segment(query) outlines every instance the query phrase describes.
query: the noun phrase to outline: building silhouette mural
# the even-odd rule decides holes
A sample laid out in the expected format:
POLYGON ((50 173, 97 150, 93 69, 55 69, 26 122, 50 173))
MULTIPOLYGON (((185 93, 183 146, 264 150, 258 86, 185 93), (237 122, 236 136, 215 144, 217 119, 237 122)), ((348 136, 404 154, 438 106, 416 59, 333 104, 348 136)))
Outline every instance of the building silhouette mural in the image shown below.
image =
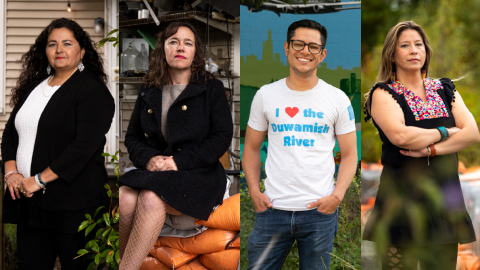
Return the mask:
MULTIPOLYGON (((295 21, 306 19, 314 20, 325 26, 328 32, 328 36, 326 45, 327 53, 326 59, 321 64, 317 70, 317 76, 326 82, 342 90, 350 98, 354 111, 357 130, 357 138, 360 139, 361 102, 360 79, 360 10, 347 10, 329 14, 310 15, 296 14, 284 14, 278 15, 270 11, 263 11, 256 13, 249 13, 246 7, 241 6, 241 55, 240 59, 241 71, 240 87, 241 99, 241 120, 240 124, 241 132, 241 145, 243 150, 244 136, 249 116, 251 103, 257 90, 264 85, 289 76, 289 71, 283 46, 286 39, 288 26, 295 21)), ((263 163, 268 151, 268 138, 266 138, 261 153, 263 163)), ((359 159, 360 157, 360 140, 358 140, 357 146, 359 159)), ((340 158, 339 154, 335 151, 336 163, 340 158)))

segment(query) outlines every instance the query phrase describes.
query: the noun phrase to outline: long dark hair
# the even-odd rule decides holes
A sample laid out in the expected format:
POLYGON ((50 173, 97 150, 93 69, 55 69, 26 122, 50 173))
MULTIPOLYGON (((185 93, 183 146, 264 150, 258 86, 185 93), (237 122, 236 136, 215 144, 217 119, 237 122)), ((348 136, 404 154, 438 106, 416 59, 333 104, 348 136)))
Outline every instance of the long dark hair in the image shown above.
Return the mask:
MULTIPOLYGON (((55 29, 66 28, 73 32, 74 37, 78 42, 81 48, 85 49, 85 53, 82 62, 87 70, 91 71, 94 75, 106 84, 108 80, 108 78, 104 71, 103 61, 100 57, 96 48, 88 33, 81 28, 76 22, 65 18, 61 18, 52 21, 41 33, 37 38, 34 44, 30 47, 29 51, 22 56, 20 61, 22 64, 22 71, 16 84, 12 91, 12 97, 10 102, 10 106, 14 106, 20 102, 27 92, 34 88, 49 76, 46 69, 49 63, 45 52, 49 34, 55 29)), ((51 74, 56 73, 52 67, 51 74)))
POLYGON ((191 23, 184 21, 176 21, 171 23, 163 30, 157 34, 157 43, 155 49, 152 53, 149 65, 149 69, 144 78, 144 82, 147 87, 156 87, 162 90, 162 86, 171 83, 171 78, 168 69, 168 65, 165 59, 165 51, 164 44, 166 39, 177 33, 179 27, 187 27, 193 32, 195 39, 195 55, 192 64, 192 74, 190 77, 190 83, 198 83, 199 76, 203 74, 205 75, 205 80, 211 80, 215 78, 211 73, 206 71, 204 60, 204 50, 202 41, 195 28, 191 23))

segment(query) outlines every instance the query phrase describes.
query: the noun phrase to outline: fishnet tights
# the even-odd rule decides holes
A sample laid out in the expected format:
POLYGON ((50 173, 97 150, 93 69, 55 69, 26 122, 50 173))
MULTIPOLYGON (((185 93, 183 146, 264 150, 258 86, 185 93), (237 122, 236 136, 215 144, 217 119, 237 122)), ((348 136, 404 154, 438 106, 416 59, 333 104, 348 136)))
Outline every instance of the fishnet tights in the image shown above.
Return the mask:
MULTIPOLYGON (((156 241, 164 223, 166 212, 166 203, 152 191, 148 190, 141 190, 138 194, 135 210, 131 211, 132 207, 125 207, 125 210, 122 210, 122 204, 120 204, 120 220, 125 216, 125 221, 120 222, 120 251, 121 259, 120 270, 137 270, 141 265, 156 241)), ((128 195, 134 196, 134 192, 128 195)), ((121 197, 121 201, 124 199, 121 197)))
POLYGON ((387 248, 385 253, 380 250, 382 261, 382 270, 416 270, 419 263, 422 270, 456 270, 456 265, 458 249, 456 242, 455 244, 435 245, 412 247, 391 247, 387 248))
POLYGON ((123 255, 129 239, 133 223, 134 216, 138 198, 139 191, 131 188, 127 186, 121 186, 119 190, 120 190, 119 198, 122 198, 119 202, 119 255, 123 260, 123 255))
POLYGON ((382 265, 382 270, 399 270, 404 269, 403 255, 401 253, 399 248, 391 247, 389 248, 388 248, 386 256, 387 258, 383 260, 382 265))

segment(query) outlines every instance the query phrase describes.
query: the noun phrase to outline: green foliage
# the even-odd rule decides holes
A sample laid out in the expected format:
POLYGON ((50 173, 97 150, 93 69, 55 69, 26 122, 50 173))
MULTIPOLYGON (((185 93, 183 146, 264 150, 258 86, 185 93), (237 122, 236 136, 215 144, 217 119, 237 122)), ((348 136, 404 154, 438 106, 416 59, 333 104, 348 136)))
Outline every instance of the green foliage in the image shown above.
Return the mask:
POLYGON ((17 248, 17 225, 13 224, 5 224, 4 232, 5 236, 5 270, 14 270, 18 269, 17 248))
MULTIPOLYGON (((98 215, 104 206, 98 207, 93 217, 88 214, 85 215, 87 220, 83 221, 79 227, 79 232, 85 229, 85 238, 96 228, 98 228, 95 234, 95 238, 87 243, 84 249, 81 249, 76 253, 80 255, 75 259, 86 255, 86 259, 92 259, 87 269, 87 270, 102 269, 106 266, 109 269, 118 269, 119 265, 119 233, 116 229, 116 225, 119 220, 118 205, 112 209, 113 197, 118 198, 118 191, 114 194, 107 183, 104 187, 107 191, 107 193, 110 198, 110 204, 109 211, 105 213, 95 221, 98 215)), ((119 160, 117 158, 118 150, 113 156, 108 153, 103 153, 102 156, 111 157, 110 161, 114 166, 114 162, 119 160)), ((114 170, 116 177, 116 184, 118 187, 119 173, 119 164, 117 164, 114 170)))
POLYGON ((116 47, 119 43, 119 35, 115 36, 117 37, 111 36, 115 33, 119 31, 119 29, 115 29, 111 31, 107 34, 107 37, 103 39, 98 42, 98 48, 101 48, 105 43, 109 42, 113 42, 113 46, 116 47))
MULTIPOLYGON (((438 0, 409 1, 405 0, 372 0, 362 2, 362 28, 369 31, 362 31, 362 94, 367 93, 373 85, 380 66, 382 49, 385 38, 389 29, 401 21, 411 20, 422 26, 426 33, 430 44, 434 52, 428 76, 434 78, 448 77, 453 79, 468 75, 467 77, 455 82, 456 88, 461 95, 463 100, 479 125, 480 123, 480 105, 477 101, 476 92, 480 71, 477 66, 480 61, 480 44, 476 35, 472 34, 480 31, 480 13, 471 10, 480 10, 480 1, 438 0)), ((381 155, 381 142, 373 124, 362 122, 362 159, 369 162, 377 162, 381 155)), ((459 152, 459 159, 469 167, 480 163, 480 143, 459 152)), ((362 105, 366 99, 362 98, 362 105)))
MULTIPOLYGON (((330 268, 332 270, 349 269, 361 269, 361 228, 360 217, 361 207, 360 203, 361 189, 361 185, 360 170, 358 169, 353 181, 346 193, 343 201, 339 207, 338 230, 334 243, 330 268)), ((248 266, 247 250, 248 238, 253 229, 255 218, 255 209, 252 201, 249 195, 249 190, 247 185, 243 185, 240 194, 241 228, 241 247, 240 268, 245 270, 248 266)), ((290 251, 286 259, 282 269, 298 269, 299 265, 299 255, 296 241, 290 251)), ((260 183, 260 190, 264 193, 264 177, 260 183)), ((262 166, 262 176, 266 174, 262 166)))
POLYGON ((360 168, 358 168, 355 176, 345 195, 343 200, 339 207, 338 224, 338 230, 337 235, 334 241, 334 246, 332 251, 332 255, 330 266, 331 270, 349 269, 361 269, 361 206, 360 202, 361 192, 361 185, 360 168))

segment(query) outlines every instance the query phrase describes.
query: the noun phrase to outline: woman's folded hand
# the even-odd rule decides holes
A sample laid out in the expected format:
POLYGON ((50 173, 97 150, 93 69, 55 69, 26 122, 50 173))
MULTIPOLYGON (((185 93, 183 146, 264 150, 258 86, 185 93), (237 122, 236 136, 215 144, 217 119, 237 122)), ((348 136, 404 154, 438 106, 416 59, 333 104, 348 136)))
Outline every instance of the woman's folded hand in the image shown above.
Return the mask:
POLYGON ((426 157, 428 155, 428 151, 426 147, 419 150, 400 150, 400 152, 402 155, 419 158, 420 157, 426 157))
POLYGON ((32 176, 27 178, 26 178, 21 182, 20 187, 21 189, 25 191, 25 192, 24 196, 29 198, 33 196, 34 192, 38 191, 41 189, 36 182, 34 176, 32 176))
POLYGON ((21 174, 11 174, 13 175, 9 176, 7 181, 6 182, 8 188, 11 196, 14 201, 16 198, 20 199, 21 197, 20 193, 18 188, 21 182, 24 178, 21 174))
POLYGON ((178 171, 176 164, 173 158, 174 157, 167 157, 167 159, 165 159, 165 166, 160 170, 163 171, 178 171))
POLYGON ((160 156, 155 156, 150 159, 146 166, 147 170, 152 171, 178 171, 176 164, 172 156, 166 156, 158 155, 160 156))
POLYGON ((161 171, 162 169, 165 165, 165 161, 168 157, 160 155, 159 156, 155 156, 150 159, 146 166, 147 170, 152 171, 161 171))

